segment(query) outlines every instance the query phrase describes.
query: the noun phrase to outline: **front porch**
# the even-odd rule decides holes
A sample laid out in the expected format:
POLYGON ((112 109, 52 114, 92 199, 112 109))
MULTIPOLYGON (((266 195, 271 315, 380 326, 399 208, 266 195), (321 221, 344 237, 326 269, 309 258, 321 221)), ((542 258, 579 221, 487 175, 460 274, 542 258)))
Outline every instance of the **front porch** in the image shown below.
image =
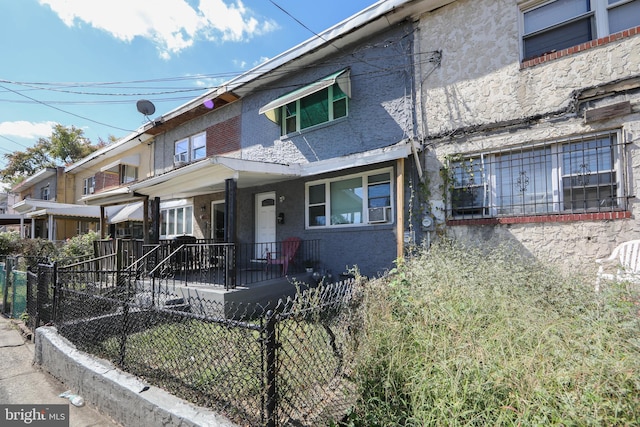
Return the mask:
POLYGON ((190 235, 153 245, 145 245, 142 241, 120 239, 95 242, 95 258, 58 268, 58 281, 67 288, 79 290, 88 287, 98 293, 107 295, 113 292, 120 292, 126 286, 132 298, 147 300, 149 304, 159 306, 173 306, 180 310, 187 306, 193 312, 210 315, 224 307, 225 317, 235 317, 235 312, 246 306, 265 306, 294 295, 298 289, 316 285, 323 280, 327 282, 334 279, 325 275, 320 268, 320 244, 318 240, 297 240, 294 249, 289 241, 238 244, 226 243, 215 243, 209 239, 197 239, 190 235))

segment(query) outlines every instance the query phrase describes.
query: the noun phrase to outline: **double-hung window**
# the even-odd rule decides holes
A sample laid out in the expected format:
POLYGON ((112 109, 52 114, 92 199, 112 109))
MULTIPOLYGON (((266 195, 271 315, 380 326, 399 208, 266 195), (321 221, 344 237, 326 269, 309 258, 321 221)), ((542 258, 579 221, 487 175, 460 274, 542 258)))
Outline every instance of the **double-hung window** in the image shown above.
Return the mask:
POLYGON ((555 0, 534 8, 524 11, 523 16, 524 29, 523 44, 524 59, 535 57, 547 53, 557 51, 612 34, 640 25, 640 0, 555 0))
POLYGON ((391 169, 385 169, 363 174, 312 182, 306 185, 306 224, 307 228, 350 226, 392 222, 392 200, 391 169))
POLYGON ((342 91, 337 83, 331 86, 281 107, 281 113, 282 133, 283 135, 305 129, 343 117, 347 116, 347 95, 342 91))
POLYGON ((347 68, 330 75, 322 79, 277 98, 261 108, 258 112, 281 126, 281 136, 297 132, 348 116, 349 100, 351 95, 350 70, 347 68))
POLYGON ((174 161, 175 164, 192 162, 206 157, 206 131, 175 142, 174 161))
POLYGON ((119 174, 120 180, 120 184, 125 184, 137 181, 138 177, 138 167, 126 164, 122 164, 119 166, 120 170, 119 174))
POLYGON ((47 184, 47 186, 43 187, 40 192, 40 199, 43 200, 50 200, 50 188, 47 184))
POLYGON ((82 194, 85 195, 93 194, 95 190, 95 176, 93 176, 88 178, 84 179, 83 184, 83 190, 82 194))
POLYGON ((450 162, 449 169, 451 214, 453 218, 470 218, 587 212, 606 212, 625 209, 625 196, 622 181, 622 152, 618 133, 610 132, 536 146, 524 146, 498 152, 487 153, 455 159, 450 162))
POLYGON ((190 205, 186 205, 162 209, 161 210, 161 228, 160 233, 162 238, 170 238, 181 235, 189 234, 193 234, 193 207, 190 205))

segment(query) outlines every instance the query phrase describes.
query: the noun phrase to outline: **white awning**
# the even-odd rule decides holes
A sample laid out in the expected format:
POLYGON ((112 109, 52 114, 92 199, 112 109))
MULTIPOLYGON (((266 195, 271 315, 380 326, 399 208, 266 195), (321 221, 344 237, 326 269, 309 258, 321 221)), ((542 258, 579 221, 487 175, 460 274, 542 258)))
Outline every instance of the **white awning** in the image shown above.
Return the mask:
POLYGON ((350 98, 351 96, 350 73, 350 69, 346 68, 328 76, 311 84, 298 89, 282 96, 260 108, 259 113, 265 115, 268 119, 274 122, 278 121, 276 110, 281 107, 289 103, 310 95, 337 83, 342 91, 350 98))
POLYGON ((114 224, 129 221, 136 221, 143 222, 143 202, 138 202, 126 205, 116 213, 109 217, 109 223, 114 224))
POLYGON ((126 156, 110 163, 100 168, 101 172, 112 169, 122 164, 134 166, 140 166, 140 154, 133 154, 135 155, 126 156))

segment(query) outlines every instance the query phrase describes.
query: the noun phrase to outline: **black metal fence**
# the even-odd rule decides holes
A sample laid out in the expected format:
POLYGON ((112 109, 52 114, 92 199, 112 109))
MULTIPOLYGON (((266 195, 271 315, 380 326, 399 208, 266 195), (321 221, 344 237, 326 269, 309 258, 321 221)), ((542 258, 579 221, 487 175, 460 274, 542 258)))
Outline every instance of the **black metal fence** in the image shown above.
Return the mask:
POLYGON ((357 303, 358 285, 352 280, 300 290, 295 297, 264 305, 227 304, 190 297, 186 299, 172 293, 171 287, 150 288, 130 270, 128 274, 121 272, 110 281, 99 287, 90 282, 68 281, 56 276, 55 266, 43 266, 39 271, 38 286, 53 287, 51 312, 58 331, 82 350, 112 361, 122 369, 193 403, 216 410, 241 425, 294 426, 326 425, 343 417, 355 398, 348 376, 351 340, 350 327, 357 303))

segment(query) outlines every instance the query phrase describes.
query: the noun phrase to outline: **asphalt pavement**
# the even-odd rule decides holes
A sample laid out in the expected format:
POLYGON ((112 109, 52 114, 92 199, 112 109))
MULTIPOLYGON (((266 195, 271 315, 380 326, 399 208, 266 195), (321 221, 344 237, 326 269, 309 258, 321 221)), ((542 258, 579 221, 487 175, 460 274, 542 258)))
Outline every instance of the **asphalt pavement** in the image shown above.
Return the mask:
MULTIPOLYGON (((89 405, 79 406, 72 405, 69 399, 60 397, 61 394, 68 390, 63 383, 33 364, 35 346, 33 342, 26 338, 21 327, 21 322, 0 315, 0 404, 69 405, 69 427, 107 427, 122 426, 106 415, 99 412, 89 405)), ((0 412, 0 425, 2 425, 3 416, 0 412)))

